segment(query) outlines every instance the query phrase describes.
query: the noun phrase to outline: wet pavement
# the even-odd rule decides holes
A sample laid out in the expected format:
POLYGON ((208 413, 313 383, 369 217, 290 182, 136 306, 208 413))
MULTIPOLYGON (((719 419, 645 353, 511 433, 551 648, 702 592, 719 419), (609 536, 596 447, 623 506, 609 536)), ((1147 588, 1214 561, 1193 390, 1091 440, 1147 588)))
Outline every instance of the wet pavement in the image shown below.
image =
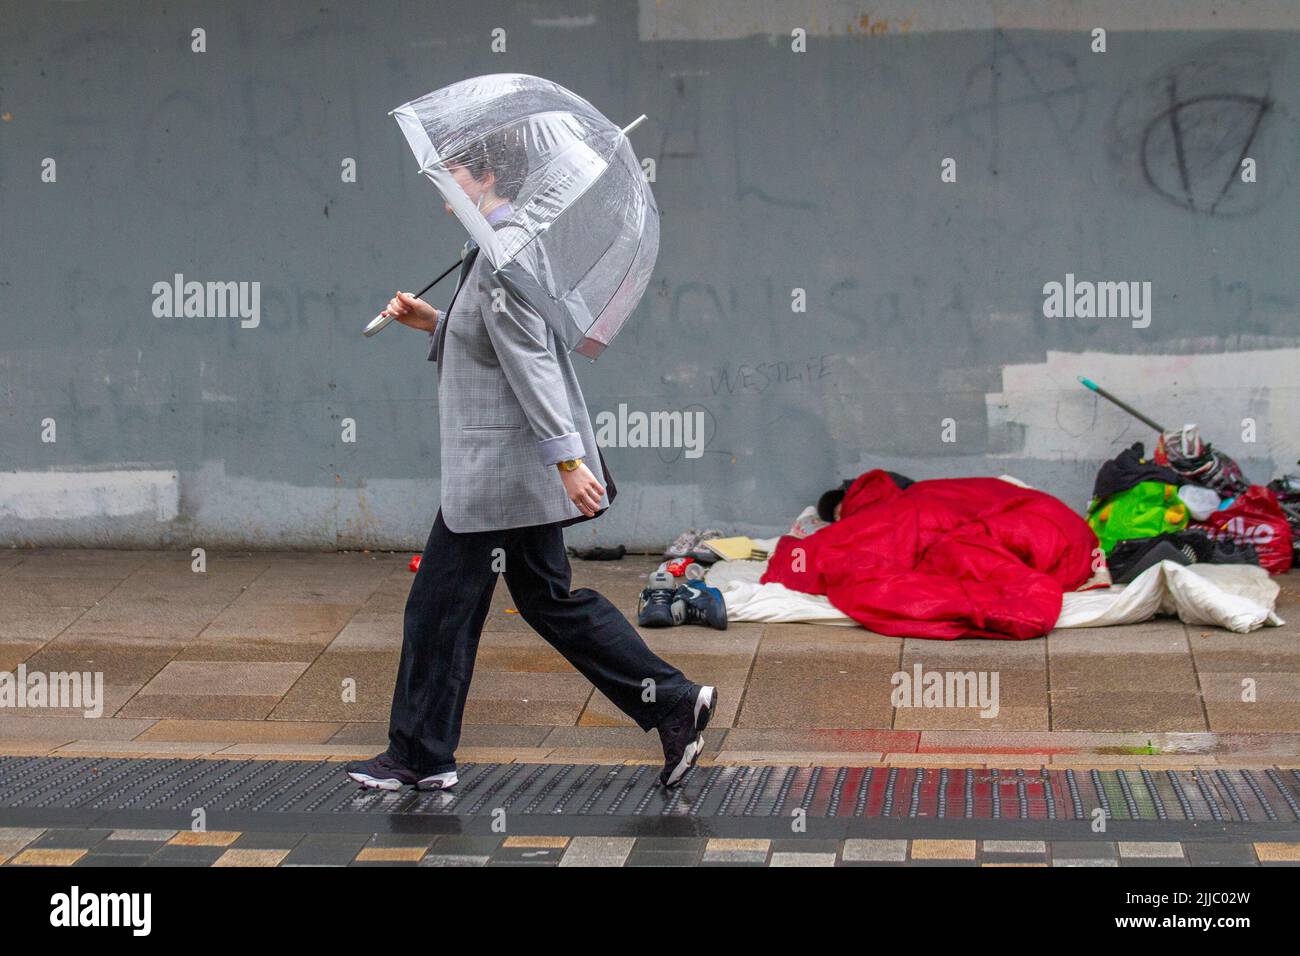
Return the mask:
MULTIPOLYGON (((343 777, 341 761, 382 751, 410 575, 405 554, 209 553, 205 572, 195 573, 188 552, 14 551, 0 555, 0 672, 93 672, 104 678, 103 714, 33 706, 0 709, 0 861, 5 865, 475 865, 1028 865, 1294 865, 1300 852, 1300 574, 1281 578, 1283 627, 1245 635, 1188 627, 1173 619, 1094 631, 1060 631, 1030 642, 900 640, 845 626, 733 623, 725 632, 691 626, 641 632, 653 649, 722 694, 703 760, 671 795, 658 788, 659 740, 632 725, 526 625, 499 584, 481 643, 459 752, 461 783, 448 794, 362 792, 343 777), (893 676, 923 671, 998 674, 998 713, 990 718, 974 707, 895 707, 893 676)), ((574 587, 596 587, 634 620, 636 597, 658 559, 631 555, 620 562, 574 562, 574 587)))
POLYGON ((647 765, 493 764, 463 766, 458 787, 445 792, 367 791, 353 785, 334 761, 11 757, 0 759, 0 862, 7 866, 580 865, 584 866, 701 865, 808 866, 883 865, 1084 866, 1235 866, 1300 864, 1300 770, 1211 768, 1185 771, 912 769, 744 766, 696 768, 674 792, 661 789, 647 765))
POLYGON ((7 866, 131 867, 142 866, 222 866, 261 867, 379 866, 478 867, 483 866, 598 867, 725 866, 780 867, 889 866, 1079 867, 1300 866, 1300 843, 1150 840, 1077 842, 1024 839, 743 839, 680 837, 498 836, 210 831, 0 828, 0 862, 7 866))
MULTIPOLYGON (((841 626, 733 623, 725 632, 694 626, 641 631, 650 645, 698 681, 716 684, 722 692, 705 762, 806 765, 998 765, 1176 767, 1189 764, 1264 765, 1295 763, 1300 747, 1300 573, 1281 578, 1284 626, 1242 635, 1162 619, 1128 627, 1055 632, 1042 641, 908 641, 841 626), (919 666, 928 671, 997 672, 1000 702, 992 718, 973 707, 893 707, 891 677, 919 666)), ((410 574, 406 554, 328 553, 207 553, 205 571, 195 573, 189 552, 41 550, 0 552, 0 671, 93 671, 104 675, 104 714, 90 720, 77 710, 0 709, 0 753, 338 758, 371 755, 382 749, 410 574)), ((636 729, 525 624, 500 584, 486 625, 470 697, 460 758, 465 761, 621 762, 655 760, 658 741, 636 729)), ((616 562, 574 562, 574 587, 595 587, 634 619, 636 597, 657 558, 633 555, 616 562)))

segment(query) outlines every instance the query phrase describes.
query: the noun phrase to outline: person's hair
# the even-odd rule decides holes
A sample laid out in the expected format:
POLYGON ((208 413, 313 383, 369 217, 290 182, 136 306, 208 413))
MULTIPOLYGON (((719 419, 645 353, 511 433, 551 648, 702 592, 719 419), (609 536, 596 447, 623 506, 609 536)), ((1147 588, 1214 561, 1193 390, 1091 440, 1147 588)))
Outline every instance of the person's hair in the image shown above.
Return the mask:
POLYGON ((817 502, 817 512, 820 519, 828 523, 836 521, 834 511, 836 506, 841 503, 845 496, 845 488, 841 487, 824 492, 817 502))
POLYGON ((476 180, 480 180, 490 171, 495 175, 494 190, 498 196, 511 201, 515 200, 528 173, 528 155, 522 129, 512 128, 491 133, 471 144, 467 150, 455 157, 455 164, 465 166, 476 180))
MULTIPOLYGON (((834 510, 844 499, 847 491, 853 484, 856 479, 845 479, 838 488, 830 490, 822 494, 817 503, 817 514, 824 522, 835 522, 834 510)), ((904 490, 914 484, 913 480, 896 472, 889 471, 885 472, 900 490, 904 490)))

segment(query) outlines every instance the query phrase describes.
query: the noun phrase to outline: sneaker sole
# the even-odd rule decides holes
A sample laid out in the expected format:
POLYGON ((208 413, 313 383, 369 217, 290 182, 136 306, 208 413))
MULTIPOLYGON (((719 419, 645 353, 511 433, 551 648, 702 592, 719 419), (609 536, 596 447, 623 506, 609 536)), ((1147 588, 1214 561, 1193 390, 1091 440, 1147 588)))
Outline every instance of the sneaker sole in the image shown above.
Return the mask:
POLYGON ((703 734, 716 707, 718 696, 716 687, 710 686, 703 688, 695 703, 694 710, 696 737, 686 748, 680 761, 663 785, 667 788, 672 788, 678 785, 687 772, 696 764, 704 749, 704 741, 703 734))
POLYGON ((681 781, 689 770, 695 766, 704 748, 704 740, 703 735, 698 735, 685 749, 682 759, 674 769, 663 786, 668 789, 672 789, 679 785, 681 781))
POLYGON ((716 687, 706 686, 702 690, 695 703, 694 712, 697 734, 706 729, 712 714, 716 707, 718 695, 716 687), (702 708, 704 714, 701 716, 702 708))
POLYGON ((376 789, 388 791, 398 791, 403 786, 402 782, 394 778, 375 778, 367 774, 355 772, 348 772, 348 777, 363 787, 370 789, 376 789))
POLYGON ((454 771, 448 774, 442 775, 436 775, 420 780, 416 785, 416 790, 427 791, 432 791, 448 789, 455 786, 458 782, 458 776, 454 771))
MULTIPOLYGON (((355 782, 365 788, 382 790, 391 792, 400 790, 406 784, 395 778, 376 778, 367 774, 356 772, 348 772, 348 776, 355 782)), ((414 785, 417 790, 426 791, 447 789, 454 786, 458 783, 458 777, 453 773, 449 779, 439 779, 435 777, 422 779, 414 785)))

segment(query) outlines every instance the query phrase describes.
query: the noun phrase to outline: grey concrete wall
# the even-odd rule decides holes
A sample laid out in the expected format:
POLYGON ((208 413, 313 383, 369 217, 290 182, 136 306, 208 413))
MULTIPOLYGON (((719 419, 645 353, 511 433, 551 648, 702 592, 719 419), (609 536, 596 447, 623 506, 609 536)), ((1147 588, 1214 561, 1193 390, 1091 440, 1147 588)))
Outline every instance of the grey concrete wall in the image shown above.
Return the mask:
POLYGON ((7 545, 419 547, 438 505, 436 379, 420 334, 396 327, 368 341, 358 331, 396 288, 415 289, 450 260, 465 236, 418 172, 388 109, 463 76, 508 70, 548 76, 587 96, 613 118, 651 117, 633 136, 637 154, 654 159, 664 238, 655 279, 631 325, 597 364, 577 363, 591 410, 684 410, 703 414, 708 445, 699 459, 672 449, 606 448, 621 496, 607 517, 570 530, 569 542, 661 546, 689 524, 773 535, 825 488, 875 465, 922 477, 1011 473, 1082 508, 1098 463, 1147 431, 1076 384, 1085 373, 1172 425, 1195 420, 1260 483, 1300 458, 1296 363, 1300 354, 1299 15, 1295 4, 1013 4, 574 2, 52 3, 4 0, 0 63, 0 541, 7 545), (1152 282, 1152 320, 1044 318, 1043 286, 1070 273, 1081 279, 1152 282), (260 325, 227 318, 155 318, 153 286, 181 272, 187 280, 260 282, 260 325), (1243 184, 1235 173, 1243 156, 1257 160, 1258 182, 1243 184), (1092 53, 1090 29, 1107 28, 1107 52, 1092 53), (807 29, 807 53, 791 51, 793 28, 807 29), (341 182, 343 159, 357 160, 358 182, 341 182), (190 51, 194 27, 206 30, 207 53, 190 51), (943 159, 956 160, 957 182, 940 182, 943 159), (794 288, 806 289, 807 312, 791 312, 794 288), (506 30, 506 53, 490 50, 495 27, 506 30), (42 182, 44 159, 55 159, 56 182, 42 182), (340 440, 349 417, 358 441, 340 440))

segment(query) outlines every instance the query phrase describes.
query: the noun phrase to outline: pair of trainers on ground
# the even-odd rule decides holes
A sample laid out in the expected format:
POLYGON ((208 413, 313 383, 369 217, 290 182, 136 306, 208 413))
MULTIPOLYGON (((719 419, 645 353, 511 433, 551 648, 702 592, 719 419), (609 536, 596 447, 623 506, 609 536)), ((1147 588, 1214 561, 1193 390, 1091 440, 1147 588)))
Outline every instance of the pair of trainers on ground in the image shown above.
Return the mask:
POLYGON ((684 624, 696 624, 726 630, 727 616, 725 601, 720 591, 697 580, 682 580, 664 569, 650 574, 648 586, 641 591, 638 600, 638 624, 642 627, 666 627, 684 624))
MULTIPOLYGON (((702 733, 716 709, 718 696, 715 687, 696 685, 682 697, 672 711, 658 726, 665 762, 660 777, 661 785, 670 789, 679 785, 686 774, 697 762, 704 746, 702 733)), ((405 786, 413 786, 421 790, 437 790, 449 788, 459 782, 455 770, 424 776, 399 764, 386 752, 372 759, 348 764, 345 769, 349 777, 364 787, 393 791, 405 786)))

